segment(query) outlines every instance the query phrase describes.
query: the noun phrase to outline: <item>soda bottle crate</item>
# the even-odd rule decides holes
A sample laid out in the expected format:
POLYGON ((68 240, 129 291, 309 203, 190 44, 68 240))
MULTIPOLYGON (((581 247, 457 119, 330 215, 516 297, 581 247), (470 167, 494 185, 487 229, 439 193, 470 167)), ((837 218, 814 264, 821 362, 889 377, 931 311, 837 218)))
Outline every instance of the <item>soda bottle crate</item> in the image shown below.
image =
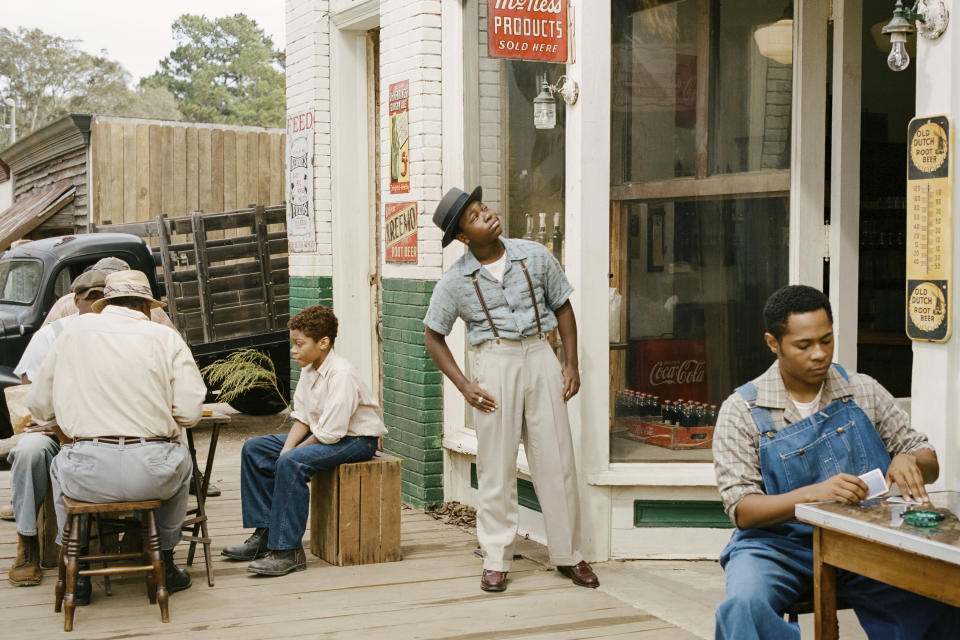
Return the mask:
POLYGON ((666 424, 660 420, 650 421, 633 418, 623 418, 623 423, 631 434, 650 444, 674 450, 701 449, 708 449, 712 447, 714 425, 705 426, 687 427, 666 424))

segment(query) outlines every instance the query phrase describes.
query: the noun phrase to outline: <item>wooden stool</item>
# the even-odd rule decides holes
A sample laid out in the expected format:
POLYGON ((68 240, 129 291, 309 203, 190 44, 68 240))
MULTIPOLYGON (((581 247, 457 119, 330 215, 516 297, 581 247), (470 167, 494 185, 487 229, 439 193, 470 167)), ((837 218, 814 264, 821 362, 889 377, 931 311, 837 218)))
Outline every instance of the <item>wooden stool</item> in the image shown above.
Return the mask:
POLYGON ((400 556, 401 459, 379 452, 372 459, 359 463, 342 464, 334 469, 314 474, 311 483, 310 552, 329 563, 340 566, 398 561, 400 556))
POLYGON ((156 510, 161 504, 160 500, 108 503, 85 503, 64 496, 67 512, 67 519, 64 527, 56 592, 55 612, 60 612, 62 605, 65 614, 64 631, 72 631, 75 605, 74 600, 76 578, 81 575, 86 576, 101 575, 106 576, 146 571, 147 594, 151 603, 159 603, 162 622, 169 622, 169 595, 166 588, 164 568, 161 555, 156 510), (137 511, 142 511, 142 528, 143 550, 138 553, 123 553, 91 555, 80 555, 80 543, 82 536, 82 515, 87 514, 97 514, 137 511), (107 567, 99 569, 79 569, 80 562, 100 562, 104 563, 132 559, 139 560, 142 564, 131 566, 107 567))

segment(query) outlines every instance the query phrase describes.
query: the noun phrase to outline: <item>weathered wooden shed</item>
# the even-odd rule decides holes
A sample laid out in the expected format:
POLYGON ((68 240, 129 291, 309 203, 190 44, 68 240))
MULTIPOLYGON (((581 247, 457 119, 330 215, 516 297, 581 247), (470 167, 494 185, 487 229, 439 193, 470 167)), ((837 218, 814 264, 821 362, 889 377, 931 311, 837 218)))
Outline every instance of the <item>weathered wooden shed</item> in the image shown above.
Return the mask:
POLYGON ((160 213, 173 218, 188 215, 193 211, 218 212, 243 208, 249 205, 278 205, 284 201, 284 130, 74 114, 62 118, 34 132, 0 152, 0 157, 13 173, 13 204, 0 214, 0 252, 17 239, 86 232, 97 226, 153 220, 160 213))

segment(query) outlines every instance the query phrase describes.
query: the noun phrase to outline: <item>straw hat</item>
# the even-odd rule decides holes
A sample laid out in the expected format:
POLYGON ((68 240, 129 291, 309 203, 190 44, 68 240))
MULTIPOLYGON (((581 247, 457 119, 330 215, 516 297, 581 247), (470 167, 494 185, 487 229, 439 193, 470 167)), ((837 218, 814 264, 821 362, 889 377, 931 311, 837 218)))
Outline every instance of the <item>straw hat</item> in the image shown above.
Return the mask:
POLYGON ((107 274, 105 281, 104 297, 92 304, 93 310, 99 313, 111 298, 135 297, 141 298, 150 302, 151 309, 164 306, 166 304, 153 298, 150 285, 145 274, 135 270, 125 270, 107 274))

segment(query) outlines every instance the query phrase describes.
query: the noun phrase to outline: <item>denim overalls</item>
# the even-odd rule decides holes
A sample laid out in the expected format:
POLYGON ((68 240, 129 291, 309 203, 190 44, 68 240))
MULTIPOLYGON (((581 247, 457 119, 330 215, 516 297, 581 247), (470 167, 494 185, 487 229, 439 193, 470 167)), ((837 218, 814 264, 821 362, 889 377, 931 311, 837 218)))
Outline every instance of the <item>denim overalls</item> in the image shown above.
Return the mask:
MULTIPOLYGON (((799 626, 784 621, 783 612, 800 597, 812 589, 812 526, 793 520, 771 527, 736 530, 718 560, 725 571, 727 599, 717 607, 715 637, 739 640, 800 638, 799 626)), ((759 433, 759 458, 766 495, 777 495, 823 481, 841 472, 859 476, 877 467, 885 474, 892 460, 874 425, 850 396, 838 398, 825 408, 776 432, 769 410, 756 405, 757 389, 751 381, 737 389, 737 394, 746 402, 759 433)), ((853 606, 860 622, 871 639, 960 638, 960 618, 954 608, 840 569, 837 573, 837 592, 853 606)), ((848 381, 846 370, 834 364, 838 372, 848 381)))

